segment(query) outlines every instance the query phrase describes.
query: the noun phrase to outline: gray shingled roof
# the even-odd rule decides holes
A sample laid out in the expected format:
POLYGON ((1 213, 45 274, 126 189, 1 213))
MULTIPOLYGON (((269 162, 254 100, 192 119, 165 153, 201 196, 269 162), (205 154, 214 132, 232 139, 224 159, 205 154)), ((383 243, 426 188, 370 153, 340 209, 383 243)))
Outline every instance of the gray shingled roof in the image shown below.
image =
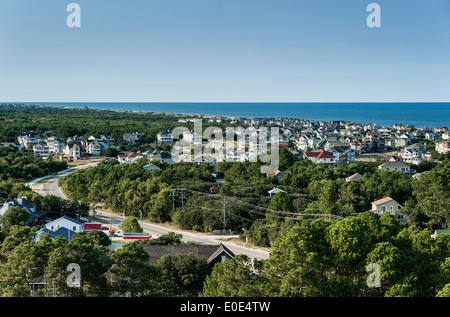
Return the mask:
POLYGON ((346 178, 346 181, 358 180, 363 178, 363 176, 361 174, 357 173, 354 174, 346 178))
POLYGON ((395 168, 395 167, 399 168, 404 167, 409 167, 409 165, 407 165, 401 162, 388 162, 384 163, 378 166, 381 167, 391 167, 395 168))
POLYGON ((147 245, 142 248, 150 255, 149 264, 155 265, 159 259, 165 255, 169 255, 184 254, 190 253, 194 255, 197 259, 202 259, 209 263, 211 261, 219 254, 223 251, 227 252, 232 258, 235 255, 227 248, 221 244, 219 245, 147 245))

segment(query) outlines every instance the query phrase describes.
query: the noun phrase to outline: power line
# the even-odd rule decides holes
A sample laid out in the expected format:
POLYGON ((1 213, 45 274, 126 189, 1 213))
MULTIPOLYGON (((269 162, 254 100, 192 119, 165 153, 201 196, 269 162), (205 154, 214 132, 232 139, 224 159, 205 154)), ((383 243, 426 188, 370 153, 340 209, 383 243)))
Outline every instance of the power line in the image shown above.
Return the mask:
MULTIPOLYGON (((218 196, 213 194, 202 192, 197 191, 185 188, 174 188, 176 189, 171 189, 173 192, 178 191, 184 192, 184 191, 209 197, 223 197, 224 201, 224 211, 225 209, 225 199, 244 205, 248 207, 265 211, 265 213, 260 213, 253 211, 246 210, 247 212, 256 214, 269 216, 287 219, 302 220, 309 220, 307 219, 301 219, 289 217, 285 217, 274 215, 275 214, 282 214, 300 217, 325 217, 331 220, 331 218, 341 220, 345 218, 332 214, 320 214, 302 213, 298 213, 276 210, 270 209, 265 207, 259 206, 241 201, 233 197, 222 195, 218 196)), ((203 207, 201 206, 195 205, 198 207, 203 207)), ((184 200, 184 194, 183 196, 183 202, 184 200)))

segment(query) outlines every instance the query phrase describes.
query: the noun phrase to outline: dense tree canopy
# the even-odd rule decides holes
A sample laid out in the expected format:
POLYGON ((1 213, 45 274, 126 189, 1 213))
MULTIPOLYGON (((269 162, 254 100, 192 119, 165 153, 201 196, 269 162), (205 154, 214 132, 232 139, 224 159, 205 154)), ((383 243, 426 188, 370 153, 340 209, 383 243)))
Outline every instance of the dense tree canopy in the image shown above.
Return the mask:
POLYGON ((41 177, 56 172, 67 169, 67 162, 63 161, 47 160, 42 160, 32 156, 24 152, 20 152, 16 147, 10 146, 6 147, 0 146, 0 180, 19 181, 29 181, 35 178, 41 177))
POLYGON ((300 222, 288 228, 284 234, 275 241, 270 258, 256 265, 256 275, 252 274, 254 267, 242 264, 237 261, 228 261, 216 265, 212 273, 204 282, 203 296, 214 296, 218 294, 225 296, 274 296, 355 297, 392 296, 413 297, 446 296, 450 279, 448 272, 450 234, 433 239, 429 230, 401 224, 391 216, 384 214, 381 218, 367 214, 361 214, 357 216, 351 216, 341 221, 327 221, 320 219, 313 222, 300 222), (376 287, 367 282, 372 271, 368 270, 371 264, 376 264, 379 268, 380 285, 376 287))

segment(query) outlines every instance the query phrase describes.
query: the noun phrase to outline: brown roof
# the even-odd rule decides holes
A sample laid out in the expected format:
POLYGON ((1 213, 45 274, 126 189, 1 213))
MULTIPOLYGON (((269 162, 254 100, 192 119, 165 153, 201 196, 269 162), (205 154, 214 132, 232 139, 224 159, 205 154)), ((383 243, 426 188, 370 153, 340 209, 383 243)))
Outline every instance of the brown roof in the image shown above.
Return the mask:
POLYGON ((380 199, 376 201, 372 202, 372 204, 377 205, 393 200, 393 199, 389 197, 385 197, 385 198, 380 199))
POLYGON ((311 152, 305 152, 305 155, 308 157, 325 158, 334 158, 334 155, 332 153, 324 151, 313 151, 311 152))
POLYGON ((334 155, 331 153, 323 151, 324 152, 322 152, 316 157, 319 158, 334 158, 334 155))
POLYGON ((267 176, 275 176, 279 174, 280 173, 285 174, 283 175, 290 174, 292 175, 292 172, 290 171, 284 171, 276 170, 278 171, 274 172, 267 173, 267 176))
POLYGON ((320 154, 319 153, 318 151, 315 151, 311 152, 305 152, 304 154, 308 157, 316 157, 320 154))

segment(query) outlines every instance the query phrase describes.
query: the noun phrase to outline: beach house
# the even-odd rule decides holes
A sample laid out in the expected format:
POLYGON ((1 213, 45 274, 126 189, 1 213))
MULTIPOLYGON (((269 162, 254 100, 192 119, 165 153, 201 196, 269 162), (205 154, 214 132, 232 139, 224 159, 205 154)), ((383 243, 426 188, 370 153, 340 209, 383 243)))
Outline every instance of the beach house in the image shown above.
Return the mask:
POLYGON ((65 156, 69 159, 79 159, 81 156, 81 146, 77 145, 79 144, 75 144, 71 143, 73 144, 67 144, 64 148, 63 152, 65 156))
POLYGON ((387 212, 403 223, 408 222, 408 217, 404 214, 399 211, 404 207, 390 197, 385 197, 383 198, 375 201, 371 203, 372 207, 371 211, 377 215, 381 215, 387 212))
POLYGON ((440 154, 447 154, 450 150, 450 141, 441 141, 436 144, 436 151, 440 154))
POLYGON ((52 239, 58 236, 62 236, 64 238, 68 241, 70 241, 76 233, 84 231, 84 225, 83 223, 72 218, 67 216, 63 216, 46 224, 45 227, 38 231, 35 236, 35 241, 38 242, 40 238, 43 234, 49 234, 52 239))
POLYGON ((307 159, 315 163, 325 164, 329 164, 329 165, 338 163, 333 153, 324 151, 313 151, 311 152, 304 152, 303 154, 303 158, 307 159))
POLYGON ((29 214, 29 218, 26 224, 31 226, 37 224, 40 219, 44 217, 44 214, 36 210, 36 204, 28 201, 26 196, 22 196, 24 197, 17 198, 16 200, 12 200, 4 203, 0 208, 0 217, 3 216, 6 211, 11 207, 17 207, 27 210, 25 211, 29 214))
POLYGON ((157 134, 157 143, 168 144, 170 144, 174 142, 173 136, 171 132, 169 131, 165 131, 157 134))
POLYGON ((143 137, 143 135, 137 132, 132 132, 134 133, 126 133, 122 135, 122 138, 125 143, 130 144, 134 144, 138 141, 143 137))
POLYGON ((382 164, 378 166, 379 169, 383 169, 387 171, 398 171, 406 174, 410 174, 411 172, 410 166, 401 162, 396 161, 394 162, 387 162, 382 164))
POLYGON ((44 142, 40 142, 40 143, 33 145, 33 151, 36 156, 44 159, 49 157, 50 155, 50 150, 49 146, 45 143, 44 142))
POLYGON ((122 164, 131 163, 135 163, 140 159, 146 157, 144 154, 136 152, 132 152, 128 154, 119 155, 117 156, 117 160, 122 164))

